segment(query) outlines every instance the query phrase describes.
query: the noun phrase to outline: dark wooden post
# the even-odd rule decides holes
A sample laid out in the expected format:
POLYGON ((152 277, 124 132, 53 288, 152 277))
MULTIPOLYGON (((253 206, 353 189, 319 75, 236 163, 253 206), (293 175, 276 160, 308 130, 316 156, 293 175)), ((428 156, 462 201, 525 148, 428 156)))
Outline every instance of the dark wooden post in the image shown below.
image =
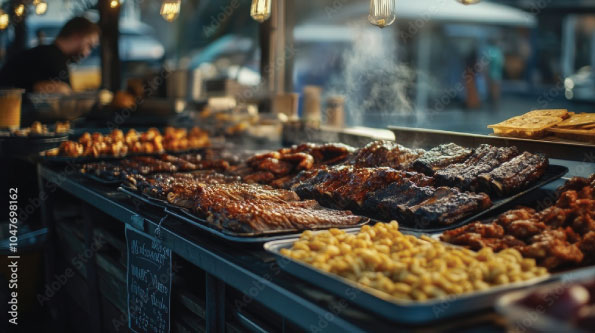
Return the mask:
POLYGON ((7 54, 8 58, 15 55, 28 48, 27 41, 27 36, 26 19, 27 11, 21 17, 17 17, 14 11, 17 6, 23 2, 21 1, 14 0, 10 2, 9 11, 10 19, 13 24, 14 28, 14 38, 13 42, 8 50, 7 54))
POLYGON ((119 90, 121 85, 121 68, 119 56, 119 24, 120 6, 113 8, 110 7, 111 0, 99 0, 98 5, 100 16, 99 25, 101 29, 100 46, 101 64, 102 84, 102 88, 114 91, 119 90))

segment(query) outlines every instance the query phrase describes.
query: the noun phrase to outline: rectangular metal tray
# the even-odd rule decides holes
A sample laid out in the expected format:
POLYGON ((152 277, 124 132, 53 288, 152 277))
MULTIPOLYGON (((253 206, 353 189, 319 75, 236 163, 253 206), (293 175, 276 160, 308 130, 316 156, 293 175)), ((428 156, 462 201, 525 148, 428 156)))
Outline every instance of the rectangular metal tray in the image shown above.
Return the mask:
POLYGON ((544 175, 535 183, 519 193, 503 198, 495 200, 491 207, 465 219, 451 224, 433 228, 417 228, 409 226, 403 221, 399 221, 401 230, 406 231, 420 232, 433 234, 434 233, 440 233, 444 231, 454 229, 475 221, 480 220, 486 217, 496 210, 524 196, 533 191, 558 179, 564 176, 570 170, 566 167, 557 165, 552 165, 550 164, 544 175))
MULTIPOLYGON (((275 256, 280 268, 288 273, 319 287, 340 297, 350 296, 350 301, 362 308, 394 322, 416 325, 426 324, 460 316, 469 313, 491 308, 499 296, 507 292, 561 279, 566 274, 573 273, 560 273, 528 281, 490 288, 489 290, 459 295, 444 299, 429 300, 422 302, 398 300, 380 291, 367 287, 333 274, 322 271, 316 268, 281 255, 280 250, 284 248, 290 248, 298 238, 268 242, 264 244, 265 250, 275 256)), ((356 232, 356 229, 349 232, 356 232)))
MULTIPOLYGON (((147 196, 136 192, 135 190, 121 186, 117 190, 126 194, 147 204, 162 208, 168 215, 182 220, 214 235, 218 237, 231 242, 246 243, 263 243, 275 240, 293 239, 304 230, 297 230, 297 229, 256 233, 237 233, 218 228, 204 219, 195 215, 186 209, 173 205, 166 201, 153 198, 147 196)), ((364 222, 358 224, 345 227, 336 227, 342 229, 347 229, 358 228, 370 222, 370 219, 366 218, 364 222)), ((322 227, 314 230, 327 229, 331 227, 322 227)))
POLYGON ((220 149, 215 147, 206 147, 204 148, 200 148, 181 151, 167 151, 151 153, 132 153, 121 156, 100 156, 96 157, 88 156, 75 157, 61 156, 46 156, 45 154, 47 150, 40 153, 37 157, 40 162, 55 164, 80 164, 104 161, 118 161, 127 158, 141 156, 157 157, 164 154, 177 155, 192 153, 199 153, 204 151, 207 149, 220 149))
POLYGON ((106 185, 113 185, 111 186, 120 185, 124 180, 122 179, 114 179, 116 178, 111 179, 103 178, 94 174, 88 173, 84 173, 79 171, 79 174, 86 178, 98 183, 106 185))
POLYGON ((551 158, 584 162, 585 156, 592 154, 595 145, 587 143, 560 142, 543 140, 538 140, 475 134, 447 131, 418 128, 413 128, 393 126, 387 127, 394 133, 396 142, 405 146, 412 148, 422 148, 426 149, 450 142, 467 147, 476 147, 482 144, 489 144, 495 146, 504 147, 517 146, 520 150, 535 153, 542 153, 551 158))

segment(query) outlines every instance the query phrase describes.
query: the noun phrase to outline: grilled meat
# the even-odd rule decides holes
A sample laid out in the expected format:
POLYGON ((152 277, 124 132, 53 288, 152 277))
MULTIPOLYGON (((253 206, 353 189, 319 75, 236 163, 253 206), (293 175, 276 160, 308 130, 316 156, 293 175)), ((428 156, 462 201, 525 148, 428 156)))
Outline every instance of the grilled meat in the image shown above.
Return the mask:
POLYGON ((396 169, 409 169, 410 165, 417 159, 424 155, 425 151, 420 149, 410 149, 391 141, 378 140, 370 143, 359 150, 352 160, 351 163, 358 167, 390 167, 396 169))
POLYGON ((435 223, 440 224, 449 224, 490 206, 491 202, 486 194, 463 193, 456 189, 443 187, 439 188, 433 187, 433 179, 422 174, 413 172, 408 172, 385 167, 371 168, 360 168, 352 166, 336 166, 331 168, 317 170, 301 176, 303 180, 292 187, 302 198, 314 199, 326 206, 339 209, 349 209, 368 216, 380 219, 397 219, 404 224, 429 226, 435 223))
POLYGON ((130 183, 140 191, 149 196, 165 200, 174 205, 187 209, 218 227, 230 231, 246 233, 318 228, 355 225, 363 222, 363 218, 352 214, 348 211, 337 211, 324 208, 312 200, 302 201, 295 192, 287 190, 280 190, 267 186, 256 184, 248 184, 239 182, 239 177, 226 176, 212 172, 197 172, 193 173, 159 174, 148 176, 135 175, 129 177, 130 183))
POLYGON ((435 171, 442 169, 450 165, 463 162, 473 153, 472 149, 465 148, 452 143, 447 144, 443 144, 428 151, 421 157, 414 161, 412 166, 416 171, 424 173, 428 175, 434 175, 435 171))
POLYGON ((547 158, 540 154, 533 154, 525 152, 520 155, 515 157, 509 161, 505 162, 491 171, 478 176, 479 185, 477 189, 487 193, 493 193, 498 196, 503 196, 525 188, 543 176, 549 164, 547 158))
POLYGON ((246 182, 268 184, 280 188, 290 186, 291 182, 291 178, 301 171, 339 163, 345 161, 356 149, 342 144, 328 144, 320 145, 307 143, 287 148, 283 148, 279 150, 253 156, 248 159, 243 167, 237 168, 234 173, 243 177, 246 182))
POLYGON ((110 180, 123 180, 129 175, 133 175, 137 174, 146 175, 157 173, 171 173, 187 171, 204 170, 214 170, 222 172, 230 169, 230 164, 224 160, 203 160, 201 156, 197 154, 187 154, 180 156, 176 156, 164 154, 158 157, 146 156, 138 156, 127 158, 117 162, 106 162, 104 161, 84 164, 81 168, 81 172, 93 174, 103 179, 110 180))
POLYGON ((451 224, 462 219, 467 216, 470 216, 491 206, 491 201, 488 195, 484 193, 459 192, 456 188, 438 187, 431 197, 413 206, 407 208, 411 212, 416 225, 427 226, 431 226, 436 223, 443 225, 451 224))
POLYGON ((591 180, 584 178, 574 178, 558 190, 566 190, 560 193, 555 205, 544 209, 539 212, 529 208, 519 208, 503 213, 488 224, 482 224, 478 222, 453 230, 447 231, 440 237, 443 241, 476 249, 486 246, 498 250, 510 247, 517 249, 526 257, 535 258, 539 264, 551 270, 557 270, 565 268, 585 265, 593 262, 593 249, 595 249, 595 186, 591 186, 591 180), (579 189, 577 185, 587 185, 579 189))
POLYGON ((120 161, 120 164, 124 169, 146 175, 146 174, 162 172, 175 172, 179 170, 173 163, 161 160, 154 157, 142 156, 138 156, 134 157, 120 161))
POLYGON ((479 146, 465 162, 451 165, 447 168, 436 171, 435 176, 438 183, 444 186, 448 186, 457 187, 464 190, 478 190, 478 176, 485 173, 488 173, 505 162, 509 161, 519 154, 517 147, 510 147, 500 148, 484 144, 479 146))
POLYGON ((372 192, 385 187, 389 184, 404 178, 410 178, 420 184, 426 185, 432 182, 431 178, 418 174, 393 169, 384 167, 376 168, 359 168, 351 166, 336 166, 336 167, 320 170, 311 178, 296 185, 292 188, 303 198, 314 199, 330 207, 341 209, 356 209, 361 208, 367 195, 372 192))

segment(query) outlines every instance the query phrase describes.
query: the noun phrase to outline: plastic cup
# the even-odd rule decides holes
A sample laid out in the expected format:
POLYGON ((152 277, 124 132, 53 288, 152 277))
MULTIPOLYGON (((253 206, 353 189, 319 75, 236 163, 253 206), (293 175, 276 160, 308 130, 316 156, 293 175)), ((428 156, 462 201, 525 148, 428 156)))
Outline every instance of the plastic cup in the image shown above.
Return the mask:
POLYGON ((21 116, 22 95, 26 91, 22 89, 0 89, 0 128, 7 128, 13 130, 20 128, 21 116))

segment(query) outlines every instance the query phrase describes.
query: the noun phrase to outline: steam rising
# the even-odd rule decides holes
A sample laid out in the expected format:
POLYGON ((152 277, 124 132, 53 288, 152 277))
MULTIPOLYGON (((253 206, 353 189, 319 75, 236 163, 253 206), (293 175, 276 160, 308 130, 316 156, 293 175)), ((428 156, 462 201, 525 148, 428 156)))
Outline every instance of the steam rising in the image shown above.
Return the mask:
POLYGON ((380 30, 373 27, 357 25, 358 34, 354 40, 353 47, 342 54, 343 72, 331 79, 327 93, 345 96, 345 106, 346 118, 349 125, 362 125, 367 116, 374 115, 376 119, 387 125, 393 115, 411 114, 412 108, 407 92, 413 85, 415 75, 411 69, 397 60, 397 38, 392 30, 380 30))

